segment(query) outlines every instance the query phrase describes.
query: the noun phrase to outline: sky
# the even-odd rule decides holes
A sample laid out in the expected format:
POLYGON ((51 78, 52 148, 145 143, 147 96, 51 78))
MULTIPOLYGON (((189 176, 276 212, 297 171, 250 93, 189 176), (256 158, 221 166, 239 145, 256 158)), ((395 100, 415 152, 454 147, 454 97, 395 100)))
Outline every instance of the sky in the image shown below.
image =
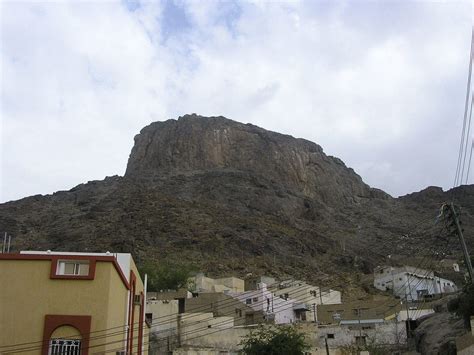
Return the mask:
POLYGON ((171 0, 159 2, 133 0, 113 1, 4 1, 0 3, 1 34, 0 181, 0 202, 69 189, 81 183, 124 173, 134 137, 145 125, 191 113, 220 116, 313 141, 322 146, 326 154, 338 157, 357 172, 367 184, 384 190, 395 197, 433 186, 453 187, 464 110, 470 46, 472 9, 469 1, 261 1, 203 1, 171 0))

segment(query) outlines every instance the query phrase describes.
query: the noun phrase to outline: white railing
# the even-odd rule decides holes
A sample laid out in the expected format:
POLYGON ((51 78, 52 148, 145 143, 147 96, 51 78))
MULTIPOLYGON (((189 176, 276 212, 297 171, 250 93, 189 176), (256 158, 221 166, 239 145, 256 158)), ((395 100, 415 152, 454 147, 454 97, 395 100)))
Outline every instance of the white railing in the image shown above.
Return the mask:
POLYGON ((51 339, 50 342, 48 355, 81 355, 81 341, 74 339, 51 339))

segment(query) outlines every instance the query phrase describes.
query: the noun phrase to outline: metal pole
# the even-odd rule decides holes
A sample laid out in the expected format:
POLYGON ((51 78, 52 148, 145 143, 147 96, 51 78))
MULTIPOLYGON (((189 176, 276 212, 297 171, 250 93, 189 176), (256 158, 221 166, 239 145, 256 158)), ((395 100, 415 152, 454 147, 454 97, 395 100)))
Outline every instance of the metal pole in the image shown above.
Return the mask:
POLYGON ((2 253, 5 253, 6 244, 7 232, 5 232, 4 237, 3 243, 2 246, 2 253))
POLYGON ((329 349, 327 339, 327 334, 325 337, 325 342, 326 354, 329 355, 330 355, 329 353, 329 349))
POLYGON ((462 247, 466 265, 467 267, 471 282, 472 284, 474 279, 473 273, 473 270, 470 258, 464 239, 462 231, 453 203, 452 202, 449 206, 450 209, 457 229, 459 239, 462 247))
MULTIPOLYGON (((148 276, 149 275, 145 274, 144 279, 144 296, 142 301, 143 303, 143 318, 144 322, 146 322, 146 318, 147 298, 147 292, 148 276)), ((143 355, 145 350, 144 349, 143 345, 145 342, 145 332, 143 332, 142 339, 142 346, 141 355, 143 355)), ((145 324, 141 324, 142 327, 145 327, 145 324)))
POLYGON ((11 235, 9 235, 8 238, 8 244, 7 253, 10 253, 10 247, 11 239, 11 235))
POLYGON ((358 316, 359 332, 359 342, 357 346, 358 346, 359 349, 359 346, 362 341, 362 336, 361 319, 361 309, 359 306, 358 311, 358 316))
POLYGON ((408 333, 407 336, 409 338, 411 338, 411 321, 409 313, 408 300, 407 295, 406 298, 406 304, 407 320, 408 333))

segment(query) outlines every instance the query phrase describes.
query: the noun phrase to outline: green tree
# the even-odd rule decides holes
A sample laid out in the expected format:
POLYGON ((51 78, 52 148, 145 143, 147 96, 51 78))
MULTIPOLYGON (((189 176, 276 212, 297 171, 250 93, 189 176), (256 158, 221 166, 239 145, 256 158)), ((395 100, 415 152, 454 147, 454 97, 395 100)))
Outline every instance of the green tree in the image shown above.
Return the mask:
POLYGON ((242 353, 246 355, 303 355, 304 353, 309 347, 305 340, 304 334, 300 333, 294 326, 289 326, 269 327, 260 326, 257 330, 244 337, 244 340, 239 344, 243 346, 242 353))
POLYGON ((189 264, 183 263, 159 262, 161 263, 153 262, 147 262, 140 268, 140 272, 142 279, 146 273, 148 276, 148 291, 156 292, 162 290, 175 290, 188 287, 188 280, 193 269, 193 266, 189 264))

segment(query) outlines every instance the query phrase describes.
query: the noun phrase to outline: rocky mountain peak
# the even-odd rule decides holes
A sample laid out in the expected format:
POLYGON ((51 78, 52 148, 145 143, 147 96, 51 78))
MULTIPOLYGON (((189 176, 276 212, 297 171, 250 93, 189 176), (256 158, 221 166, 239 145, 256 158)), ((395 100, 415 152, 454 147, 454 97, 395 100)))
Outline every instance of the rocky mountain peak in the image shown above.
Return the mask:
POLYGON ((250 124, 244 124, 221 117, 206 117, 193 114, 180 117, 176 120, 169 120, 162 122, 155 122, 142 129, 135 139, 135 144, 130 155, 125 177, 133 179, 184 174, 188 175, 205 171, 238 171, 251 173, 282 184, 310 197, 319 197, 323 202, 354 201, 360 198, 373 196, 376 192, 369 188, 352 169, 347 168, 340 159, 327 156, 319 145, 303 139, 297 139, 291 136, 272 132, 250 124))

